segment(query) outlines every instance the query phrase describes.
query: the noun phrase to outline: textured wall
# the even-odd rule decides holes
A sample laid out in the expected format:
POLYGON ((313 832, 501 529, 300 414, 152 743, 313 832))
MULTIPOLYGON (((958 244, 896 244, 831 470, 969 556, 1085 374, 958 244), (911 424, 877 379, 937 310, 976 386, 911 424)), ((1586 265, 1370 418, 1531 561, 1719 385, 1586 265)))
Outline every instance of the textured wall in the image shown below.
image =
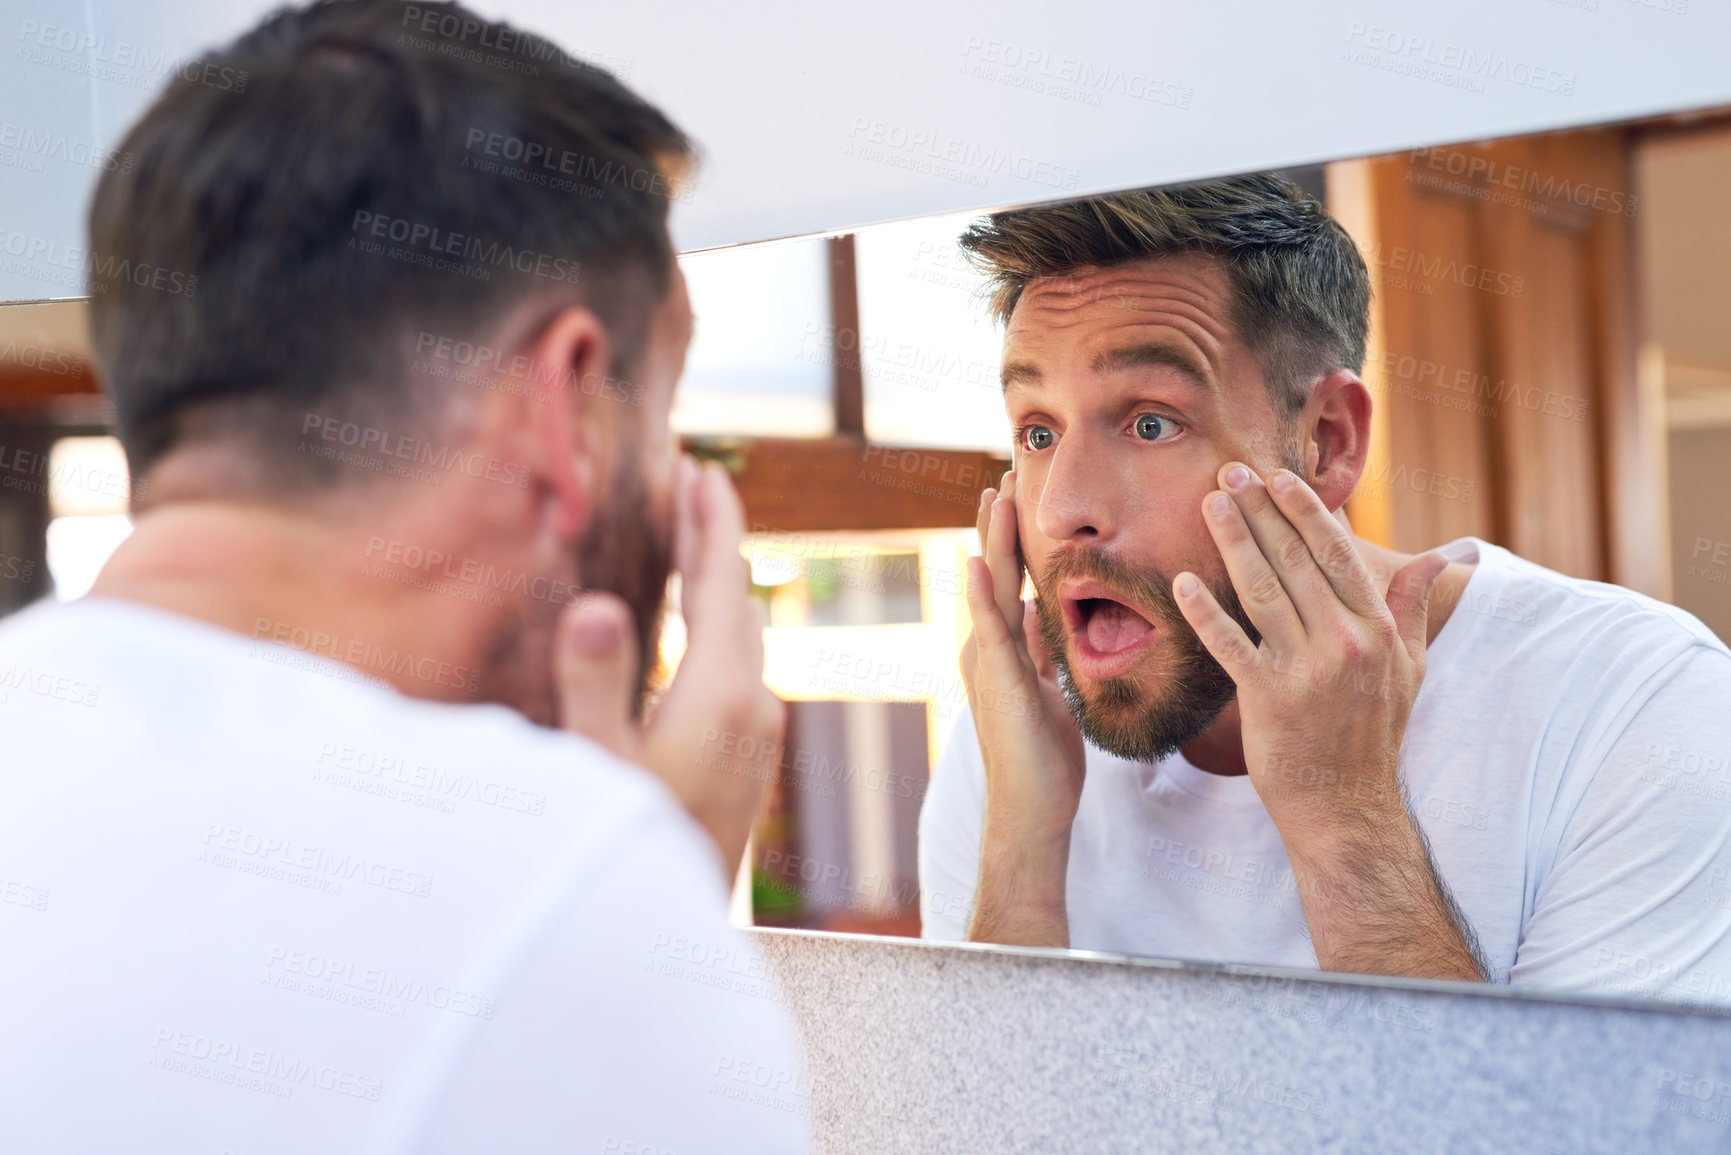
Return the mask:
POLYGON ((1518 998, 1426 986, 1140 962, 1132 964, 1038 952, 1016 953, 888 940, 765 931, 758 936, 805 1031, 810 1084, 764 1098, 765 1110, 810 1111, 823 1155, 908 1153, 1111 1152, 1261 1153, 1266 1152, 1667 1152, 1731 1150, 1731 1017, 1600 1001, 1518 998))

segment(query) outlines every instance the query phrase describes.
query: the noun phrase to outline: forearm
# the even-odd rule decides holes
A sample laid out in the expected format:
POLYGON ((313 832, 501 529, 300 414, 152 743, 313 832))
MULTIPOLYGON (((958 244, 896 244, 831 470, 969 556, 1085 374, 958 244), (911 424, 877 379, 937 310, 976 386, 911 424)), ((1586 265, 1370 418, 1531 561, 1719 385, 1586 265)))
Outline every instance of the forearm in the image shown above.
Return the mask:
POLYGON ((980 874, 975 894, 974 911, 968 930, 968 941, 998 944, 1066 948, 1069 944, 1065 891, 1069 840, 1039 843, 992 831, 989 824, 982 841, 980 874))
POLYGON ((1319 966, 1322 970, 1468 981, 1486 981, 1472 929, 1459 912, 1436 869, 1423 836, 1404 806, 1381 817, 1355 816, 1312 838, 1287 837, 1287 846, 1319 966))

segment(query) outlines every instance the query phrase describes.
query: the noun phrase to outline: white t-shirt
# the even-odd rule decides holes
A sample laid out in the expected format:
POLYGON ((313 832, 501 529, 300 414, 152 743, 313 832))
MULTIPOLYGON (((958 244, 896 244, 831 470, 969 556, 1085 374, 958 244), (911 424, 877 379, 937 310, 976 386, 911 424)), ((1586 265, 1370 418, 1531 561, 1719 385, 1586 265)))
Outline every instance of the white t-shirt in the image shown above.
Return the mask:
POLYGON ((788 1016, 753 944, 726 924, 726 891, 714 846, 658 779, 580 738, 535 726, 508 709, 419 702, 342 664, 128 602, 92 599, 30 609, 0 624, 0 1087, 0 1151, 153 1151, 206 1155, 326 1152, 790 1152, 806 1148, 810 1097, 788 1016))
MULTIPOLYGON (((1399 770, 1417 820, 1429 838, 1440 874, 1478 936, 1495 981, 1720 1004, 1731 997, 1731 651, 1686 612, 1622 588, 1566 577, 1471 537, 1480 559, 1460 601, 1428 650, 1427 670, 1404 740, 1399 770)), ((1317 965, 1284 843, 1247 776, 1219 776, 1198 769, 1177 754, 1153 764, 1127 761, 1088 746, 1084 786, 1072 838, 1066 892, 1071 947, 1135 955, 1304 967, 1317 965)), ((933 777, 921 817, 919 855, 925 937, 965 939, 978 875, 985 778, 972 720, 964 715, 933 777)))

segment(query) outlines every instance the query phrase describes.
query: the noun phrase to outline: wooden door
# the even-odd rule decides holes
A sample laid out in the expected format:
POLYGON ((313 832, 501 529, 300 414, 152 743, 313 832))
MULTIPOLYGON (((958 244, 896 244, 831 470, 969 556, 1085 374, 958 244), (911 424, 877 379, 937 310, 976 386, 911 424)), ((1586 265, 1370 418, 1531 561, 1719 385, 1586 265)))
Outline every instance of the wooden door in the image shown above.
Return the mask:
POLYGON ((1378 406, 1371 461, 1348 511, 1356 528, 1403 551, 1418 551, 1466 533, 1494 541, 1535 562, 1572 575, 1648 587, 1643 539, 1656 515, 1629 480, 1644 467, 1628 445, 1607 441, 1635 405, 1634 357, 1631 345, 1629 221, 1638 204, 1630 191, 1627 139, 1619 130, 1598 130, 1429 149, 1343 166, 1329 193, 1358 181, 1358 196, 1345 195, 1343 218, 1363 247, 1376 293, 1373 343, 1365 374, 1378 406))

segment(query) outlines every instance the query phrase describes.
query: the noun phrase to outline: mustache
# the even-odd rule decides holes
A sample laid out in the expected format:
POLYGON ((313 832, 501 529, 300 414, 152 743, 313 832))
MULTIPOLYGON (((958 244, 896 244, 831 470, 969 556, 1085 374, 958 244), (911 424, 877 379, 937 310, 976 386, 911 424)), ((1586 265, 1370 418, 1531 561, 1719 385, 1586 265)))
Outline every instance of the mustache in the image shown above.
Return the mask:
POLYGON ((1040 573, 1035 579, 1036 595, 1053 616, 1058 616, 1057 587, 1068 579, 1083 579, 1099 582, 1125 594, 1134 606, 1153 611, 1159 620, 1156 624, 1187 625, 1171 592, 1172 578, 1156 568, 1133 566, 1112 555, 1094 549, 1080 548, 1057 548, 1049 553, 1040 573))

